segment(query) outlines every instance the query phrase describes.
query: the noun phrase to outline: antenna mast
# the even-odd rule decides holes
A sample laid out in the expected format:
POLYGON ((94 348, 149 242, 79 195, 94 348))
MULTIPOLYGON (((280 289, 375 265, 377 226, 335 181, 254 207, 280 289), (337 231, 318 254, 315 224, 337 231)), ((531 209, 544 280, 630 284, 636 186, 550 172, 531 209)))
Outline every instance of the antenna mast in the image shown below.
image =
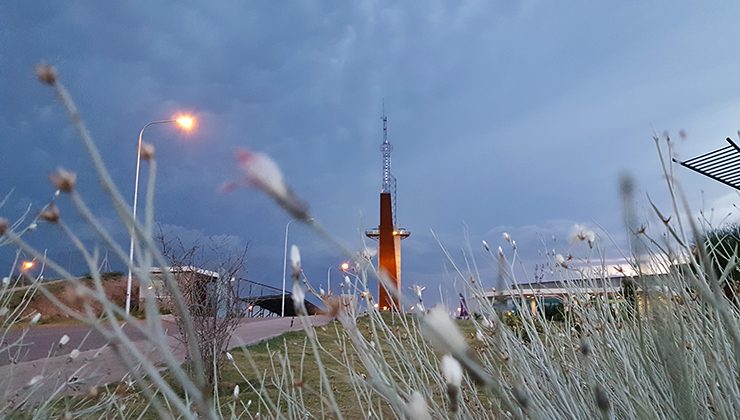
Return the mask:
POLYGON ((391 172, 391 154, 393 147, 388 140, 387 127, 387 116, 385 115, 384 104, 383 100, 383 114, 381 118, 383 123, 383 141, 381 148, 383 164, 382 175, 382 185, 381 192, 387 193, 391 193, 392 198, 393 216, 393 223, 396 225, 397 214, 396 209, 397 200, 396 187, 396 179, 391 172))

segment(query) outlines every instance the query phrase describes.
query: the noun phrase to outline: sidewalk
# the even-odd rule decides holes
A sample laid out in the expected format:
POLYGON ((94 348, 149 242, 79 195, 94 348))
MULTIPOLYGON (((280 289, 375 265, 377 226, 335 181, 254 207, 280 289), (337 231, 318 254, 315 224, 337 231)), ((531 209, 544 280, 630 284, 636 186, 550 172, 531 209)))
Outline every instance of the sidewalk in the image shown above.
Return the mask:
MULTIPOLYGON (((74 347, 68 346, 54 352, 52 357, 0 366, 0 396, 6 404, 18 405, 39 403, 57 396, 88 393, 92 388, 122 381, 129 372, 122 364, 113 350, 106 346, 100 348, 83 351, 73 360, 68 356, 74 347), (32 380, 40 375, 44 378, 32 384, 32 380)), ((244 319, 232 336, 231 347, 250 345, 278 336, 287 331, 297 331, 303 329, 299 318, 276 318, 256 319, 244 319)), ((163 317, 163 323, 168 334, 168 343, 178 361, 183 362, 185 355, 184 350, 176 337, 177 329, 172 318, 163 317)), ((136 347, 151 360, 158 364, 162 362, 162 356, 144 339, 137 337, 136 347)), ((310 324, 316 326, 325 325, 331 318, 324 316, 308 316, 310 324)), ((56 333, 60 336, 65 332, 61 325, 56 333)))

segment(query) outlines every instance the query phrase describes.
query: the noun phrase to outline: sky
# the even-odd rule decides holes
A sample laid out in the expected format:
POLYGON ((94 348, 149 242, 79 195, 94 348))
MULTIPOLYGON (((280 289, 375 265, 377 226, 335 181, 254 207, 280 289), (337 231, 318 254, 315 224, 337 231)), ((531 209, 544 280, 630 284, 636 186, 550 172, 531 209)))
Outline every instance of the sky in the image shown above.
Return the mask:
MULTIPOLYGON (((331 235, 351 249, 363 249, 362 231, 378 224, 383 102, 393 146, 392 169, 398 181, 397 220, 413 234, 403 244, 403 287, 418 283, 448 299, 463 287, 435 236, 465 272, 464 251, 474 258, 484 284, 493 284, 497 267, 480 244, 503 245, 509 258, 513 251, 501 235, 506 231, 517 243, 518 258, 528 268, 548 262, 547 249, 563 254, 588 252, 569 238, 576 224, 595 231, 606 258, 617 258, 627 243, 618 183, 624 173, 636 180, 638 219, 654 225, 645 194, 665 209, 670 202, 652 135, 672 134, 676 156, 685 159, 725 145, 724 137, 737 137, 740 100, 739 7, 731 2, 616 2, 472 1, 454 2, 319 1, 125 2, 2 2, 0 8, 0 195, 12 192, 0 215, 15 220, 30 205, 32 216, 54 195, 47 175, 60 165, 78 173, 78 188, 106 228, 127 248, 128 236, 100 185, 85 150, 52 91, 36 81, 32 70, 41 60, 53 64, 76 102, 117 185, 129 200, 133 194, 137 135, 143 125, 187 110, 198 117, 198 128, 188 135, 167 124, 148 128, 144 139, 157 147, 158 170, 154 217, 168 235, 191 241, 212 236, 234 249, 248 245, 245 277, 279 287, 282 279, 284 233, 290 217, 261 192, 243 187, 225 195, 219 186, 238 176, 233 152, 240 147, 266 153, 278 163, 290 187, 309 204, 312 213, 331 235)), ((306 275, 316 285, 341 276, 335 268, 344 258, 335 246, 296 222, 289 228, 289 242, 301 247, 306 275)), ((681 168, 674 169, 693 209, 715 210, 717 220, 736 210, 737 192, 681 168)), ((25 239, 77 274, 89 271, 56 226, 41 225, 25 239)), ((87 246, 103 249, 99 237, 74 212, 65 197, 58 198, 62 215, 87 246)), ((10 271, 15 253, 9 246, 0 248, 0 267, 10 271)), ((123 263, 110 255, 110 268, 123 271, 123 263)))

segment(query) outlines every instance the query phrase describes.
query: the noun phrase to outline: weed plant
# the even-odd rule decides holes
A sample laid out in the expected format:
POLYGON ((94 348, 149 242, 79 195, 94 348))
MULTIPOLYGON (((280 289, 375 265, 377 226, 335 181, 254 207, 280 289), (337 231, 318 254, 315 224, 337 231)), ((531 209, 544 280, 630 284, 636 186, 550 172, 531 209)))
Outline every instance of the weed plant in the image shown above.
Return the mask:
MULTIPOLYGON (((736 247, 730 248, 726 265, 713 269, 700 232, 672 176, 670 139, 654 139, 666 177, 672 206, 666 211, 652 205, 661 228, 655 236, 637 225, 631 211, 631 188, 624 188, 625 214, 632 248, 624 254, 635 275, 628 275, 629 297, 620 289, 608 299, 605 274, 608 268, 593 233, 578 237, 589 244, 583 256, 571 258, 551 254, 551 262, 564 277, 582 276, 578 288, 565 282, 570 291, 562 322, 545 321, 541 310, 533 310, 523 290, 503 285, 518 284, 514 274, 521 261, 511 236, 496 253, 484 242, 480 255, 500 273, 497 279, 480 278, 471 246, 465 256, 464 267, 472 262, 476 270, 462 269, 440 242, 440 248, 465 286, 474 315, 469 321, 454 321, 443 306, 427 308, 422 286, 414 286, 412 295, 396 293, 399 306, 390 312, 377 311, 367 285, 371 278, 389 284, 364 256, 355 256, 325 232, 283 180, 278 167, 265 155, 243 151, 238 156, 245 180, 268 194, 283 208, 355 261, 356 277, 345 282, 346 297, 322 296, 313 289, 302 271, 299 249, 292 247, 293 301, 304 329, 253 347, 240 347, 214 357, 225 357, 227 369, 210 388, 199 357, 193 357, 185 368, 171 347, 153 296, 145 295, 145 322, 136 322, 103 294, 97 251, 85 247, 52 204, 42 212, 41 219, 61 230, 86 259, 93 285, 78 284, 78 293, 103 304, 103 317, 65 307, 38 278, 27 280, 29 293, 41 293, 67 311, 68 315, 102 333, 128 373, 122 382, 71 393, 69 383, 85 383, 82 366, 59 383, 59 374, 67 371, 52 362, 56 357, 71 358, 76 350, 49 353, 48 368, 22 385, 5 379, 6 394, 0 412, 4 416, 51 418, 393 418, 634 418, 657 419, 694 418, 736 418, 740 410, 740 335, 738 313, 721 289, 738 264, 736 247), (334 321, 323 327, 314 327, 304 308, 305 294, 319 295, 334 321), (160 357, 155 361, 121 329, 124 322, 135 327, 160 357), (501 302, 511 300, 518 315, 515 328, 505 322, 501 302), (647 267, 658 265, 666 275, 646 276, 647 267), (583 293, 583 284, 603 293, 583 293)), ((53 88, 68 113, 125 228, 134 231, 139 252, 131 269, 147 288, 149 267, 167 265, 152 237, 156 163, 153 147, 146 146, 149 175, 143 223, 135 223, 70 97, 51 65, 38 66, 38 79, 53 88)), ((127 264, 129 256, 104 228, 76 190, 74 173, 60 169, 51 181, 119 260, 127 264)), ((23 223, 0 222, 2 241, 33 257, 68 282, 79 280, 22 239, 23 223)), ((0 300, 3 304, 3 332, 21 320, 25 298, 8 305, 10 281, 4 281, 0 300)), ((195 329, 172 275, 165 278, 185 329, 195 329)), ((198 354, 198 342, 188 341, 190 354, 198 354)), ((95 365, 94 357, 84 363, 95 365)))

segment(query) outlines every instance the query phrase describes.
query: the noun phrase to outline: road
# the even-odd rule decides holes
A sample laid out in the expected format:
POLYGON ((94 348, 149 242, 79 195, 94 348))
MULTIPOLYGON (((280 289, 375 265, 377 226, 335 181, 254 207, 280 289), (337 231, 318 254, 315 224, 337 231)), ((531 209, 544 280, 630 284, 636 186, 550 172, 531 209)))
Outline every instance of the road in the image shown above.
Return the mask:
MULTIPOLYGON (((11 342, 22 338, 23 350, 20 355, 9 355, 7 351, 0 353, 0 398, 13 404, 31 404, 46 400, 51 394, 56 396, 86 392, 93 387, 120 381, 129 373, 100 334, 83 325, 34 325, 22 336, 22 330, 9 332, 4 338, 4 342, 11 342), (69 342, 60 348, 59 339, 65 334, 70 337, 69 342), (76 348, 80 353, 76 359, 70 360, 69 353, 76 348), (33 378, 43 376, 44 380, 29 386, 33 378)), ((296 331, 302 329, 299 319, 287 318, 246 319, 237 327, 232 335, 231 346, 235 347, 254 344, 279 335, 287 331, 296 331)), ((157 353, 134 326, 128 325, 124 330, 148 359, 156 362, 162 360, 161 355, 157 353)), ((172 318, 164 316, 163 327, 168 334, 168 342, 176 359, 184 361, 185 353, 176 336, 177 328, 172 318)), ((324 325, 331 319, 326 316, 308 316, 311 325, 324 325)))
MULTIPOLYGON (((105 339, 99 332, 84 325, 72 324, 70 325, 40 325, 34 326, 28 330, 16 329, 7 333, 3 339, 0 348, 0 367, 13 363, 18 363, 36 360, 69 352, 74 348, 81 352, 102 347, 107 343, 105 339), (15 347, 11 353, 7 351, 6 346, 19 340, 19 346, 15 347), (67 335, 70 340, 63 346, 59 346, 59 341, 63 335, 67 335)), ((126 325, 123 330, 134 341, 143 340, 144 336, 139 330, 132 326, 126 325)))

